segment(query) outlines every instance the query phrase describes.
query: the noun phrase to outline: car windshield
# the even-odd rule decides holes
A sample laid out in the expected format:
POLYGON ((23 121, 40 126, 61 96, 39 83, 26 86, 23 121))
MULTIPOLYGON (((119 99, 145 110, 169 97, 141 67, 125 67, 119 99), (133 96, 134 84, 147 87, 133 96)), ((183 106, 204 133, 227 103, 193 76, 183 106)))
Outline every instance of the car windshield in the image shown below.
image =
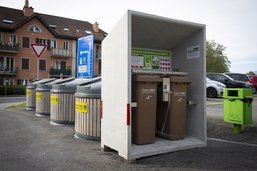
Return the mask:
POLYGON ((216 75, 216 81, 223 82, 225 82, 227 80, 234 80, 232 78, 226 75, 221 74, 217 74, 219 75, 216 75))

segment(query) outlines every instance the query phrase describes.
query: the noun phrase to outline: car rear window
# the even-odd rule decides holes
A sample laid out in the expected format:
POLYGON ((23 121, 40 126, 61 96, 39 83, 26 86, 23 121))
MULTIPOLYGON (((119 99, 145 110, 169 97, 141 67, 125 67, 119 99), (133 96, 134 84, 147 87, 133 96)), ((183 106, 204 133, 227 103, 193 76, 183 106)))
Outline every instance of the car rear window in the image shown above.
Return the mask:
POLYGON ((240 74, 227 74, 235 80, 244 81, 249 81, 249 79, 246 75, 240 74))

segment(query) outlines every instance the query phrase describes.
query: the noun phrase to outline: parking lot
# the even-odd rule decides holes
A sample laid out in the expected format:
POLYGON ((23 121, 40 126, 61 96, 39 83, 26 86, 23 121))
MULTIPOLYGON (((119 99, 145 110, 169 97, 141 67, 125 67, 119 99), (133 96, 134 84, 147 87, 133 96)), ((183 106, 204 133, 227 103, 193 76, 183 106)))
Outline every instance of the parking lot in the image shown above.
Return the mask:
MULTIPOLYGON (((257 170, 257 164, 257 99, 255 95, 253 103, 253 124, 249 126, 243 126, 241 134, 237 135, 232 133, 232 125, 223 122, 223 99, 219 98, 213 99, 207 99, 207 129, 208 143, 207 147, 192 149, 139 159, 133 162, 127 162, 120 158, 117 153, 113 151, 105 152, 101 151, 100 142, 77 139, 73 138, 74 130, 73 126, 54 126, 49 124, 49 117, 38 117, 34 115, 34 111, 27 111, 24 109, 0 109, 0 170, 94 170, 257 170)), ((6 105, 2 104, 2 108, 6 105)))

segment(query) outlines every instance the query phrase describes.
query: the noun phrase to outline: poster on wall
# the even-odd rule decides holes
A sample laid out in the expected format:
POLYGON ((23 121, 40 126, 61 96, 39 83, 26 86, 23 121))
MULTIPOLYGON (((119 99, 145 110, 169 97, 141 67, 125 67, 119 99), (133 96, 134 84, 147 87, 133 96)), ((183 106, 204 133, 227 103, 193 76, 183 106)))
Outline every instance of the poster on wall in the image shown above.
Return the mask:
POLYGON ((143 70, 151 70, 170 71, 171 69, 171 53, 170 51, 158 50, 151 49, 137 48, 132 48, 132 52, 131 63, 132 69, 143 70))
POLYGON ((93 35, 91 35, 89 36, 83 37, 78 39, 78 43, 77 60, 77 78, 90 78, 94 76, 94 72, 93 74, 94 68, 94 39, 93 35))
POLYGON ((201 57, 200 56, 200 46, 198 45, 196 46, 192 46, 187 48, 187 59, 193 59, 201 57))

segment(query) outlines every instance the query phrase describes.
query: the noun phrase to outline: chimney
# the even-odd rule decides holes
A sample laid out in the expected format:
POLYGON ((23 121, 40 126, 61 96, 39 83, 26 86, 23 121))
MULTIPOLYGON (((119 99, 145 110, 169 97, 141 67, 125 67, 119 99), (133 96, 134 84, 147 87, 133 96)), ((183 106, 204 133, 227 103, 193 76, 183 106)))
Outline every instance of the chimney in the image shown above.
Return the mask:
POLYGON ((99 32, 99 25, 96 21, 93 25, 93 31, 97 33, 99 32))
POLYGON ((29 6, 29 1, 27 0, 25 0, 25 4, 23 8, 23 12, 24 16, 30 17, 29 16, 33 15, 34 11, 34 8, 30 7, 29 6))

